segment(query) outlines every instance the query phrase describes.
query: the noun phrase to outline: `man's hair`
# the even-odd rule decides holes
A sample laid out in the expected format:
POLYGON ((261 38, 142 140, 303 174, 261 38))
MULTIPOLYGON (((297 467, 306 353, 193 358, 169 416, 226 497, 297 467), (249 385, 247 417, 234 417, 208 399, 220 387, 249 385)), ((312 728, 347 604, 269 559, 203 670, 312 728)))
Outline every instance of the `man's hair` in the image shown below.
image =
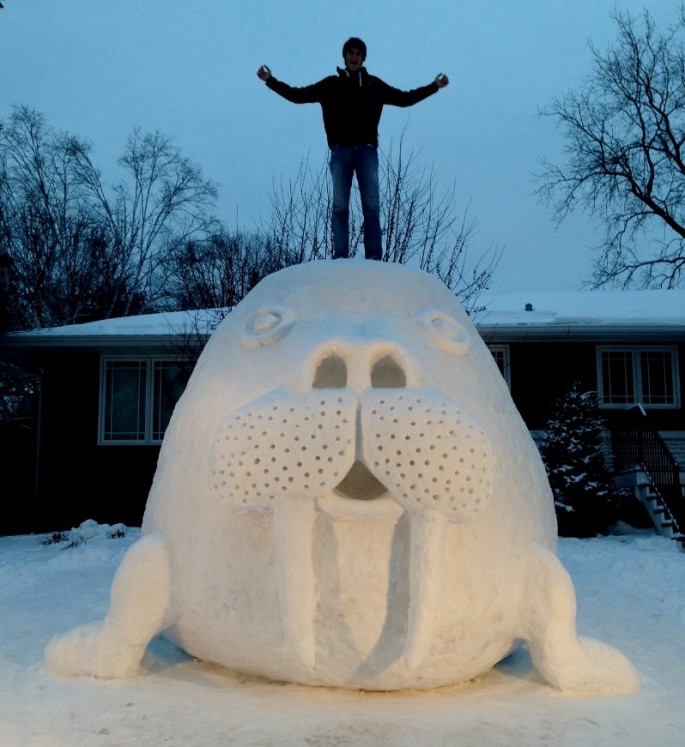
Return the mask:
POLYGON ((367 50, 366 45, 362 39, 355 37, 351 37, 345 42, 343 46, 342 52, 343 58, 350 47, 361 50, 363 60, 365 60, 367 55, 367 50))

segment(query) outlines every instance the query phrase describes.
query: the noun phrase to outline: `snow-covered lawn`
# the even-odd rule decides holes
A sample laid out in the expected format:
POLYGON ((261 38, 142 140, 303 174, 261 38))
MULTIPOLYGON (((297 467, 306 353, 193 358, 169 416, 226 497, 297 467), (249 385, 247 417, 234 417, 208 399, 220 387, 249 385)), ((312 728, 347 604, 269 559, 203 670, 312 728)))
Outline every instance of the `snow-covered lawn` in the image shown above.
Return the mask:
POLYGON ((64 747, 265 746, 451 745, 483 747, 530 747, 534 745, 577 747, 682 747, 685 741, 685 556, 672 541, 648 533, 584 540, 560 539, 559 555, 571 574, 578 594, 578 632, 614 644, 630 658, 642 675, 642 691, 635 695, 596 698, 563 696, 544 684, 533 670, 524 649, 478 680, 459 687, 424 693, 368 693, 311 688, 254 680, 189 658, 159 638, 150 645, 138 678, 125 682, 52 678, 41 672, 42 651, 52 635, 105 616, 111 580, 123 554, 140 533, 130 528, 124 538, 111 539, 100 525, 89 541, 66 550, 64 544, 41 544, 41 536, 0 537, 0 746, 5 747, 64 747))

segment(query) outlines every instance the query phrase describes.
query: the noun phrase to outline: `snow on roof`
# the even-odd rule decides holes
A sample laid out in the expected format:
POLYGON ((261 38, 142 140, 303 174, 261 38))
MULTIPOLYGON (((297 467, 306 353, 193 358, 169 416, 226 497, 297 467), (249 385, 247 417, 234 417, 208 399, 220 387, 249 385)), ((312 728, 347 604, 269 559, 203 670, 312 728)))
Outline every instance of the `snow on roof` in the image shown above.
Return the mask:
MULTIPOLYGON (((474 322, 480 330, 523 330, 553 333, 563 330, 586 328, 611 330, 658 329, 685 334, 685 290, 614 290, 609 291, 552 292, 542 291, 486 295, 478 299, 478 305, 487 309, 474 315, 474 322)), ((224 314, 226 310, 210 309, 199 311, 170 312, 118 318, 7 334, 6 341, 26 343, 61 339, 88 338, 165 338, 199 333, 210 334, 224 314)))
POLYGON ((225 315, 226 311, 218 309, 207 309, 209 310, 168 312, 114 318, 84 323, 45 328, 13 333, 9 333, 8 337, 39 339, 45 338, 80 337, 94 338, 99 337, 158 337, 181 336, 192 334, 210 334, 225 315))
POLYGON ((525 292, 488 296, 478 300, 487 308, 484 312, 477 314, 474 320, 477 326, 523 325, 532 326, 555 325, 632 326, 682 326, 685 330, 685 290, 616 290, 609 291, 553 292, 525 292))

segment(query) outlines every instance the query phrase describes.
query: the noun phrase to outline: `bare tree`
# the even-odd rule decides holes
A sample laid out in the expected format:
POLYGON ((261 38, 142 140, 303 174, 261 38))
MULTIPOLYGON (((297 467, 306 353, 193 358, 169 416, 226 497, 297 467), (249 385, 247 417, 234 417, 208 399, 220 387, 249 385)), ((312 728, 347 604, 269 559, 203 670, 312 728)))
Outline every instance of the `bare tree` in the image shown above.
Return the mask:
POLYGON ((175 308, 180 310, 203 309, 219 309, 230 310, 265 276, 281 268, 278 252, 267 244, 263 236, 257 233, 229 232, 224 229, 202 240, 179 243, 169 254, 167 262, 167 289, 175 308))
MULTIPOLYGON (((282 183, 273 186, 270 203, 272 211, 269 224, 261 229, 266 241, 275 255, 277 263, 286 266, 316 259, 324 258, 332 255, 332 242, 328 217, 330 209, 331 196, 326 164, 316 171, 310 167, 309 160, 305 159, 301 164, 297 176, 286 185, 282 183)), ((354 227, 354 214, 351 218, 350 241, 352 254, 359 241, 359 230, 354 227)))
POLYGON ((47 125, 43 116, 25 107, 14 109, 10 119, 0 127, 0 250, 5 257, 8 289, 12 302, 13 323, 17 326, 48 326, 75 320, 92 298, 95 271, 91 249, 98 232, 87 191, 77 177, 78 165, 74 150, 88 147, 67 135, 54 133, 47 125))
POLYGON ((655 287, 674 288, 681 282, 685 260, 685 10, 681 7, 677 22, 660 34, 646 9, 639 20, 626 13, 613 13, 618 33, 616 43, 605 53, 591 47, 594 68, 582 87, 555 100, 544 114, 558 121, 566 141, 566 162, 560 165, 542 161, 544 171, 539 175, 541 196, 554 206, 558 222, 579 206, 604 221, 606 233, 595 264, 594 285, 655 287))
POLYGON ((89 157, 88 150, 79 151, 79 177, 89 190, 101 221, 105 225, 117 261, 114 285, 121 288, 120 297, 113 299, 112 310, 123 300, 123 316, 132 312, 131 306, 136 296, 129 293, 126 298, 127 289, 135 289, 135 295, 143 295, 149 307, 164 304, 166 295, 166 280, 163 269, 169 250, 173 245, 201 237, 216 227, 217 223, 211 212, 217 195, 216 186, 203 178, 199 167, 182 155, 169 139, 159 133, 143 134, 137 127, 130 137, 120 162, 130 178, 130 183, 122 182, 114 186, 112 199, 106 191, 100 173, 89 157))
POLYGON ((406 264, 415 264, 421 269, 436 275, 453 291, 458 295, 463 305, 470 311, 476 310, 478 296, 489 287, 490 280, 499 260, 500 252, 491 247, 474 261, 469 251, 476 234, 476 223, 469 218, 468 204, 461 214, 457 208, 454 185, 442 194, 437 193, 433 172, 418 166, 414 152, 405 158, 401 139, 396 152, 392 147, 382 158, 383 185, 382 209, 385 219, 385 237, 384 260, 406 264))
MULTIPOLYGON (((411 264, 437 275, 456 293, 467 308, 472 309, 480 292, 486 289, 499 259, 499 252, 491 248, 474 262, 467 254, 477 226, 468 218, 468 208, 461 214, 457 211, 454 187, 442 194, 437 193, 433 172, 420 169, 413 154, 405 157, 401 140, 398 149, 391 148, 381 158, 381 210, 384 240, 383 261, 411 264)), ((271 199, 272 211, 271 220, 263 230, 268 245, 277 253, 281 266, 332 256, 332 245, 329 220, 331 201, 327 164, 315 171, 304 161, 295 179, 287 184, 275 186, 271 199)), ((350 257, 363 252, 363 220, 359 197, 356 191, 352 195, 350 210, 350 257)))
POLYGON ((199 168, 185 158, 169 139, 157 133, 145 135, 135 129, 120 160, 127 178, 108 190, 92 160, 89 142, 68 134, 55 132, 40 113, 25 107, 17 107, 6 123, 0 123, 0 253, 3 257, 5 293, 11 297, 11 327, 49 326, 134 313, 166 304, 165 258, 170 248, 180 242, 202 238, 218 224, 211 213, 216 195, 215 185, 203 179, 199 168))

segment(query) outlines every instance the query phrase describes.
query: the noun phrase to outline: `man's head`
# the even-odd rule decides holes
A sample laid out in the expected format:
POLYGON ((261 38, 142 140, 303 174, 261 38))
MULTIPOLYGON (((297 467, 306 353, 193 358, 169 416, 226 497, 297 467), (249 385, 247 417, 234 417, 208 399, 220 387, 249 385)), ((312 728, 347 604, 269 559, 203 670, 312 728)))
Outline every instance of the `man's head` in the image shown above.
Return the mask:
POLYGON ((346 68, 352 72, 359 70, 366 58, 367 51, 365 43, 359 38, 355 37, 351 37, 344 43, 342 52, 346 68))

